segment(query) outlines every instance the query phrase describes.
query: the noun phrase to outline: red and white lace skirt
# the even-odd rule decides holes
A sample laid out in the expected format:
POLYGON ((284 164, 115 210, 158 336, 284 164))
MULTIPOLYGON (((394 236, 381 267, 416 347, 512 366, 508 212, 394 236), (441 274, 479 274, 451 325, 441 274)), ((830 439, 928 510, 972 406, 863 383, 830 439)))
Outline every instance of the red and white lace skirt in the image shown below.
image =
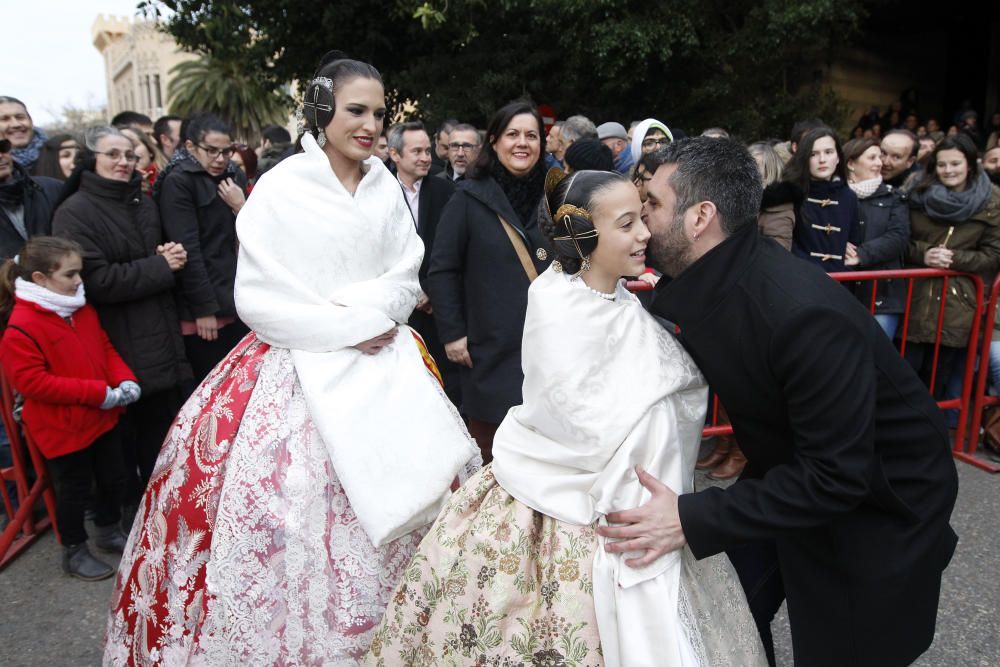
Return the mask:
POLYGON ((112 602, 104 658, 105 665, 277 665, 296 664, 353 665, 365 652, 392 593, 426 530, 411 533, 377 550, 362 529, 339 482, 311 418, 288 351, 267 346, 250 333, 205 380, 181 410, 165 442, 122 558, 112 602))

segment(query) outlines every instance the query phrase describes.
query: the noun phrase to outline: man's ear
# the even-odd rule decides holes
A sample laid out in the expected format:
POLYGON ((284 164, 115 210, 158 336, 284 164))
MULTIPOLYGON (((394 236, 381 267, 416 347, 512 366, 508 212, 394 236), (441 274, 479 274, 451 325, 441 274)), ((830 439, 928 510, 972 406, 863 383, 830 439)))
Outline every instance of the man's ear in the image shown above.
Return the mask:
POLYGON ((702 201, 695 206, 697 216, 694 222, 694 233, 700 235, 710 228, 713 221, 717 222, 718 216, 717 206, 712 201, 702 201))

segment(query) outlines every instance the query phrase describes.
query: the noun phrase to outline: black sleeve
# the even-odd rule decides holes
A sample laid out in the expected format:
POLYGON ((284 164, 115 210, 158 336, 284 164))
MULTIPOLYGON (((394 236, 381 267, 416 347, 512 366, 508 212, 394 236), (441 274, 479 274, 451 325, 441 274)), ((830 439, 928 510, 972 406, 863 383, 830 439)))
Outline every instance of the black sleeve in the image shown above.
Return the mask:
POLYGON ((216 314, 220 309, 201 249, 197 201, 193 183, 181 173, 170 173, 164 181, 160 193, 160 215, 166 241, 181 242, 187 253, 187 261, 184 268, 177 274, 182 294, 194 317, 202 317, 216 314))
POLYGON ((679 497, 679 511, 683 529, 692 552, 701 559, 745 542, 774 537, 783 532, 818 526, 856 507, 867 496, 873 459, 876 392, 876 372, 872 350, 860 326, 838 312, 822 307, 805 307, 781 325, 768 346, 770 368, 783 396, 794 440, 793 461, 768 470, 761 479, 742 480, 728 489, 713 488, 679 497))
POLYGON ((884 234, 866 241, 858 249, 860 267, 866 267, 883 263, 898 259, 902 259, 908 248, 910 237, 910 222, 909 209, 904 202, 894 198, 889 210, 889 219, 887 228, 884 234))
POLYGON ((446 344, 467 336, 464 299, 464 275, 468 238, 468 196, 460 192, 453 195, 443 210, 437 226, 430 265, 426 281, 427 293, 433 306, 433 312, 441 341, 446 344))
POLYGON ((83 277, 88 301, 95 303, 119 303, 143 298, 174 288, 174 275, 165 259, 158 254, 128 262, 113 262, 108 260, 100 243, 99 231, 79 218, 64 205, 57 211, 53 221, 53 233, 76 241, 83 247, 83 277))

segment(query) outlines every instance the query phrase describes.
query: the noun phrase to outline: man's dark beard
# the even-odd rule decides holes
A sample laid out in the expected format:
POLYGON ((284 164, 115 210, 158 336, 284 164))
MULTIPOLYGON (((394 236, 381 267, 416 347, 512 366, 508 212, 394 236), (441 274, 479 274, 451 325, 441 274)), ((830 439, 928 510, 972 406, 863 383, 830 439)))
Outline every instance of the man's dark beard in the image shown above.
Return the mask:
POLYGON ((993 184, 1000 185, 1000 169, 995 171, 991 171, 987 169, 986 172, 993 184))
POLYGON ((667 232, 661 235, 652 235, 647 245, 647 263, 655 269, 672 278, 676 278, 692 263, 690 249, 691 245, 684 234, 683 221, 684 215, 682 211, 673 218, 667 232))

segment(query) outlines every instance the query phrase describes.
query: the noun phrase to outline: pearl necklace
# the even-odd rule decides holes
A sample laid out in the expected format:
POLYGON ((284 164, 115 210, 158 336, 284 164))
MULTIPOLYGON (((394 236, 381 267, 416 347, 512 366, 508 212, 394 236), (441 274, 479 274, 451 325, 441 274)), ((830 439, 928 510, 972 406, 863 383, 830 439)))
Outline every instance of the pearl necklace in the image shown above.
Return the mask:
POLYGON ((614 301, 616 298, 616 292, 607 293, 599 291, 591 287, 587 286, 587 289, 596 295, 607 301, 614 301))

